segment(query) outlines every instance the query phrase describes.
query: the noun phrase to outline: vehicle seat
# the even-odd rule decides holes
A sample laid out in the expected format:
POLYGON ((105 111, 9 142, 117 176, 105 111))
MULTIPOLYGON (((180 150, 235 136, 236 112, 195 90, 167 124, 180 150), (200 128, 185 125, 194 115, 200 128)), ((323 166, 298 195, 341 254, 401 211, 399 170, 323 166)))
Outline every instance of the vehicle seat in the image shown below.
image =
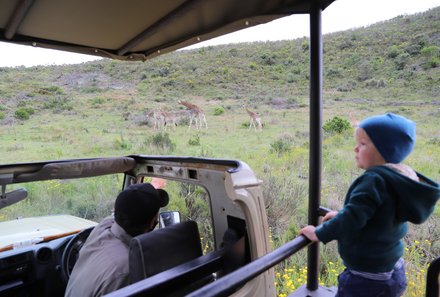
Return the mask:
POLYGON ((188 221, 173 225, 144 234, 138 236, 133 238, 130 243, 129 254, 129 270, 131 284, 141 280, 179 265, 194 259, 198 257, 202 256, 202 250, 199 232, 196 222, 192 221, 188 221))
POLYGON ((440 257, 430 263, 427 274, 426 291, 426 297, 439 297, 440 295, 440 285, 439 287, 440 279, 440 257))

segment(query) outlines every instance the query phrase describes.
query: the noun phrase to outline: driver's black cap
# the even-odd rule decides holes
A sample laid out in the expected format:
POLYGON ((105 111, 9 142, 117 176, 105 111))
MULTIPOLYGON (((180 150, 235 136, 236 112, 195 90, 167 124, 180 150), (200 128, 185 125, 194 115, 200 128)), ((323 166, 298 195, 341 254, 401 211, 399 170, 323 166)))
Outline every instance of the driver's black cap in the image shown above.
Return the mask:
POLYGON ((119 194, 115 202, 115 218, 118 223, 123 220, 127 220, 130 221, 130 225, 147 225, 158 212, 160 208, 166 206, 169 201, 169 197, 166 191, 159 189, 155 189, 150 183, 142 183, 140 184, 135 184, 128 187, 119 194))

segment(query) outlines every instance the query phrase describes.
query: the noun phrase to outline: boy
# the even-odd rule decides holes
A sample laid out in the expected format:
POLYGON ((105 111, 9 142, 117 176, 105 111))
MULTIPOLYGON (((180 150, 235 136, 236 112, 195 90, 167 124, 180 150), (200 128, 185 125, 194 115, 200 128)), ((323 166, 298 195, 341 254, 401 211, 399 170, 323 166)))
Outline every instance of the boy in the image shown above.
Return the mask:
POLYGON ((354 150, 357 168, 367 170, 352 183, 346 196, 343 209, 338 212, 331 212, 324 216, 324 223, 316 228, 311 225, 301 229, 301 233, 311 240, 326 243, 332 240, 338 240, 338 250, 346 268, 339 276, 337 297, 401 296, 406 288, 406 280, 403 259, 403 238, 407 232, 407 221, 418 224, 424 222, 432 212, 440 195, 440 188, 437 183, 416 172, 408 166, 400 164, 412 151, 415 141, 415 123, 399 115, 389 114, 370 117, 361 122, 355 133, 356 146, 354 150))

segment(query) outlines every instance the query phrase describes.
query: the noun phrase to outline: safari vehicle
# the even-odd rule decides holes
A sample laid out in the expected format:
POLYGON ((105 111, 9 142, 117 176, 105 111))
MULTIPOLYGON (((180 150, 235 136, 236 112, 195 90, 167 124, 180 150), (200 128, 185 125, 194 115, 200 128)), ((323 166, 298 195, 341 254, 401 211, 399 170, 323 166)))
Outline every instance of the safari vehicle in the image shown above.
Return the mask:
MULTIPOLYGON (((132 155, 126 157, 52 161, 18 164, 0 165, 0 181, 2 186, 1 207, 10 207, 27 196, 26 188, 36 182, 64 181, 112 175, 123 176, 122 189, 134 182, 141 182, 150 177, 161 177, 172 181, 189 183, 203 188, 210 211, 212 250, 175 265, 112 293, 108 296, 158 296, 177 295, 200 296, 275 296, 274 279, 272 267, 299 250, 308 246, 308 284, 294 292, 291 296, 334 296, 335 289, 322 287, 318 284, 319 261, 319 245, 310 243, 305 237, 301 236, 271 252, 266 212, 259 181, 249 167, 241 161, 169 156, 132 155), (231 242, 226 239, 231 230, 237 235, 231 242)), ((129 61, 144 60, 221 35, 293 14, 310 14, 310 112, 309 183, 309 224, 318 225, 319 219, 327 210, 320 206, 321 181, 322 61, 321 13, 334 0, 274 0, 256 1, 252 0, 232 1, 197 0, 177 1, 91 1, 87 0, 61 1, 52 0, 36 1, 11 0, 2 2, 0 11, 1 41, 37 47, 49 48, 129 61)), ((0 280, 0 296, 62 296, 69 275, 79 250, 95 222, 69 216, 46 216, 41 218, 25 218, 1 223, 0 280)), ((438 261, 431 268, 427 296, 438 296, 438 278, 439 268, 438 261)), ((163 254, 156 257, 160 260, 167 257, 171 243, 164 243, 163 254)), ((168 232, 180 223, 153 232, 168 232)), ((44 199, 30 192, 33 199, 44 199)), ((200 241, 195 248, 201 251, 200 241)), ((203 225, 196 221, 199 230, 203 225)))

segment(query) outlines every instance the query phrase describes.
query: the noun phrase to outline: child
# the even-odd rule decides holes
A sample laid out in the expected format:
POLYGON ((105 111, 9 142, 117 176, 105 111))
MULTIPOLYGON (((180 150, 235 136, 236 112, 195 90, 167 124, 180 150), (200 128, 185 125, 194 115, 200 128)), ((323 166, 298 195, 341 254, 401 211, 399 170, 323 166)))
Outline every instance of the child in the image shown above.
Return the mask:
POLYGON ((401 296, 406 288, 406 280, 403 259, 403 238, 407 232, 407 221, 418 224, 423 223, 433 211, 436 203, 440 196, 440 188, 437 183, 416 172, 408 166, 400 164, 412 151, 415 141, 415 123, 399 115, 389 114, 370 117, 361 122, 355 133, 356 146, 354 150, 356 165, 366 171, 352 183, 346 196, 343 209, 338 212, 330 212, 323 217, 324 223, 316 228, 310 225, 302 229, 301 233, 311 240, 326 243, 332 240, 338 240, 338 250, 346 268, 339 276, 337 297, 401 296))

